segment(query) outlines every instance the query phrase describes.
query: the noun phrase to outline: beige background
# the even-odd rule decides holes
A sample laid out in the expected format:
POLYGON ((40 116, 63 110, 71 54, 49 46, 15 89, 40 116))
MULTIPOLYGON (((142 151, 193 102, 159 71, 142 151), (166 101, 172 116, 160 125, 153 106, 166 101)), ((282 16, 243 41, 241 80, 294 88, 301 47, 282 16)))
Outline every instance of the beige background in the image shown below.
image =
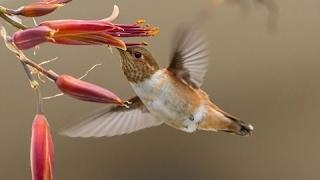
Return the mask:
MULTIPOLYGON (((254 125, 255 129, 253 136, 246 138, 234 136, 228 134, 204 133, 187 134, 165 126, 155 128, 128 135, 111 138, 91 139, 72 139, 58 135, 59 129, 75 121, 102 106, 90 103, 84 103, 64 96, 45 102, 46 115, 51 124, 56 148, 56 164, 55 179, 60 180, 114 180, 168 179, 203 180, 268 180, 272 179, 283 180, 319 179, 320 145, 319 121, 320 91, 319 79, 320 34, 320 1, 282 0, 277 3, 280 9, 278 27, 274 33, 267 32, 266 27, 267 12, 264 7, 258 6, 254 7, 248 12, 242 12, 237 5, 224 5, 211 14, 205 29, 207 30, 212 52, 209 70, 203 87, 214 100, 227 111, 254 125)), ((21 66, 12 54, 0 43, 1 64, 0 69, 1 84, 0 121, 0 179, 14 180, 31 179, 29 167, 29 149, 31 124, 35 111, 33 91, 29 87, 21 66)), ((161 27, 161 35, 146 41, 151 42, 150 49, 163 67, 167 64, 170 51, 170 44, 174 30, 180 23, 191 21, 202 10, 209 6, 208 0, 186 1, 154 1, 146 0, 112 1, 75 1, 44 19, 74 18, 83 19, 96 19, 108 16, 111 12, 113 3, 120 5, 120 16, 116 22, 132 22, 142 17, 161 27)), ((34 59, 43 60, 58 56, 59 60, 47 66, 61 73, 68 73, 78 77, 94 64, 104 63, 85 79, 113 90, 123 97, 130 97, 133 93, 119 68, 118 53, 111 54, 103 47, 73 47, 50 45, 43 45, 34 59)), ((44 95, 53 95, 59 91, 48 81, 42 88, 44 95)), ((27 2, 12 0, 1 3, 9 7, 17 7, 27 2)), ((26 20, 26 24, 32 24, 31 20, 26 20)))

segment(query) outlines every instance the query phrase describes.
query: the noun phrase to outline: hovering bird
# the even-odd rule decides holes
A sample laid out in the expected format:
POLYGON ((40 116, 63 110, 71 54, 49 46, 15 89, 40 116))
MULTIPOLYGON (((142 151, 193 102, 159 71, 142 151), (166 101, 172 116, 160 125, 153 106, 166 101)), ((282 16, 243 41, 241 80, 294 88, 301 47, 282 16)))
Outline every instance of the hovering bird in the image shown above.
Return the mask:
POLYGON ((200 89, 207 69, 208 61, 208 55, 207 44, 199 28, 187 26, 179 30, 176 35, 177 38, 169 67, 161 69, 152 55, 148 50, 143 47, 130 47, 126 50, 118 49, 121 56, 121 64, 123 72, 137 96, 129 100, 131 103, 129 108, 118 106, 103 110, 77 125, 63 131, 62 134, 72 137, 93 137, 112 136, 126 134, 146 128, 166 124, 172 127, 185 132, 191 133, 197 130, 212 131, 222 131, 244 136, 250 135, 253 130, 253 126, 244 122, 233 116, 225 112, 212 102, 206 93, 200 89))

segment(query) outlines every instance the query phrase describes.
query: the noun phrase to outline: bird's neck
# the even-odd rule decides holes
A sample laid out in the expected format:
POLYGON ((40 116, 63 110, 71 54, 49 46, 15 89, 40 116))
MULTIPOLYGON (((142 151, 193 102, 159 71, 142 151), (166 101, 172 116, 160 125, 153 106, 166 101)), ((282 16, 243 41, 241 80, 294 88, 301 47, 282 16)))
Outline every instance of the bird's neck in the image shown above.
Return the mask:
POLYGON ((122 69, 125 75, 129 82, 136 83, 145 81, 146 79, 150 79, 151 77, 159 68, 158 66, 152 66, 148 64, 143 64, 135 63, 128 61, 123 61, 122 64, 122 69))

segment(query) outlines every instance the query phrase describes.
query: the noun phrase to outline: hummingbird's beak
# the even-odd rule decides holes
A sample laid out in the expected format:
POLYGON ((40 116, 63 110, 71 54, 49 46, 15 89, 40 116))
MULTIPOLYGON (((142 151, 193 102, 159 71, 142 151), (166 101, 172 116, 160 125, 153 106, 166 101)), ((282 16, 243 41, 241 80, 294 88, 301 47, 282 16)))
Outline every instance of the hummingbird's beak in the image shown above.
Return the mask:
POLYGON ((122 60, 127 58, 127 51, 120 48, 116 48, 119 52, 122 60))
POLYGON ((121 56, 125 54, 126 52, 126 50, 120 48, 116 48, 119 52, 121 56))
POLYGON ((116 47, 116 48, 120 53, 126 50, 120 48, 116 47))

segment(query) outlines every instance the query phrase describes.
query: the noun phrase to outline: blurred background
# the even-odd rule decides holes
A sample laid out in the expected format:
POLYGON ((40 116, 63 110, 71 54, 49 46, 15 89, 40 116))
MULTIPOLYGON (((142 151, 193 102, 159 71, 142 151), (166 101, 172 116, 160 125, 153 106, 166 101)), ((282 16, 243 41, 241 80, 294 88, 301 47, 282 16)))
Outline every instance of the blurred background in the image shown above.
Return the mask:
MULTIPOLYGON (((174 31, 182 23, 194 21, 205 11, 211 9, 204 27, 207 33, 211 51, 210 65, 203 88, 221 108, 256 126, 252 137, 239 137, 228 134, 200 132, 189 134, 164 126, 148 129, 127 135, 110 138, 73 139, 59 135, 60 129, 77 121, 103 105, 81 102, 65 96, 45 101, 45 111, 52 128, 56 154, 56 164, 55 179, 64 180, 141 180, 145 179, 160 180, 175 180, 179 179, 190 180, 233 180, 286 180, 319 179, 320 145, 319 136, 320 78, 320 20, 320 2, 316 0, 287 0, 275 1, 278 7, 269 8, 262 3, 255 3, 251 0, 229 1, 213 9, 213 2, 208 0, 186 1, 115 0, 111 1, 74 1, 50 15, 37 19, 40 23, 42 20, 71 18, 78 19, 97 19, 109 16, 115 3, 120 6, 120 15, 116 22, 133 22, 143 17, 151 24, 160 26, 161 30, 160 35, 146 40, 150 43, 149 48, 164 68, 168 63, 174 31)), ((1 59, 0 74, 1 79, 0 104, 0 179, 31 179, 29 164, 29 151, 32 121, 35 114, 34 94, 17 59, 0 42, 0 55, 1 59)), ((28 56, 39 61, 59 57, 59 59, 45 66, 59 73, 67 73, 79 77, 94 64, 100 63, 104 64, 90 73, 85 79, 112 90, 124 98, 131 97, 134 93, 120 70, 119 55, 115 50, 113 55, 104 47, 95 46, 89 47, 69 47, 43 44, 35 57, 31 50, 28 56)), ((55 95, 58 91, 52 83, 48 81, 42 87, 44 96, 55 95)), ((32 1, 0 1, 3 6, 14 8, 32 1)), ((26 24, 32 24, 32 20, 25 19, 26 24)))

